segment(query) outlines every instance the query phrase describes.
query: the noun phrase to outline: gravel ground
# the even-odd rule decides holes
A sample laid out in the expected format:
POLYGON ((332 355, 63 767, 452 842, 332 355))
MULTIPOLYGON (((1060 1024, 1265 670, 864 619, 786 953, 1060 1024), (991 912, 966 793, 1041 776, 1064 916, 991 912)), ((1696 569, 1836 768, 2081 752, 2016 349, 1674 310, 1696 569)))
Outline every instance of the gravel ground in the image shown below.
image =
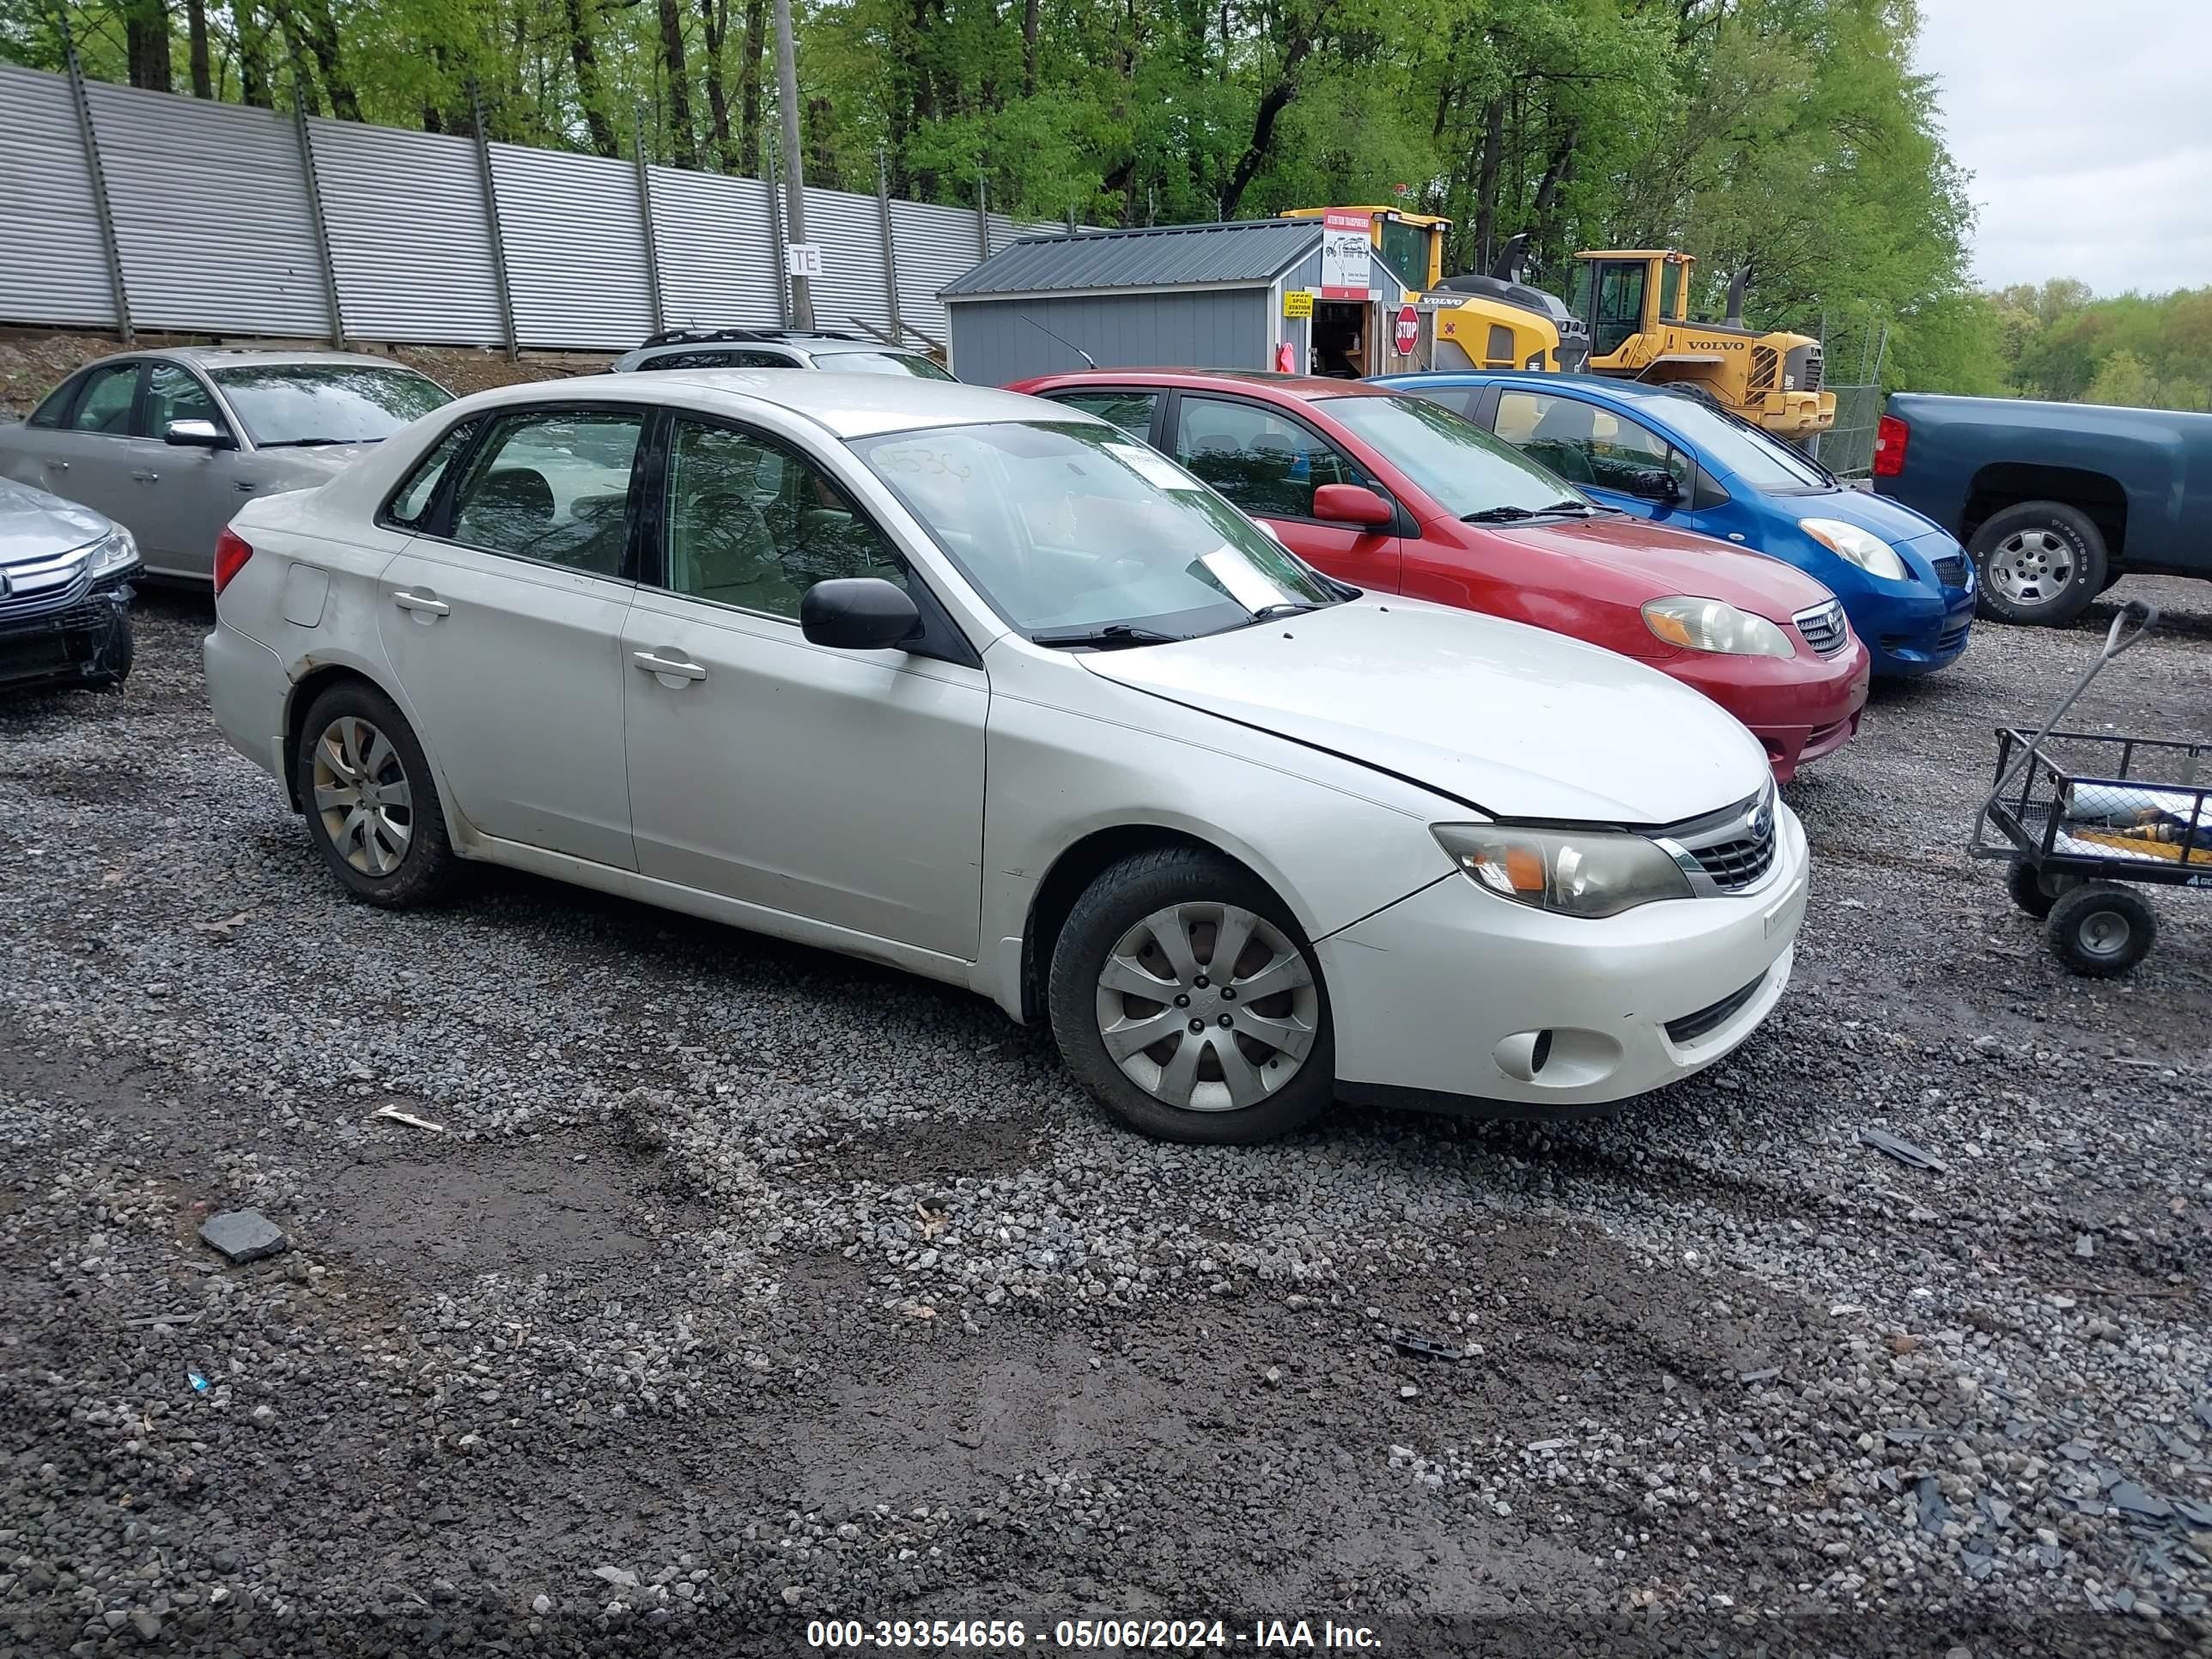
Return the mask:
MULTIPOLYGON (((490 872, 442 914, 393 916, 343 902, 271 782, 221 744, 200 687, 204 599, 142 599, 138 672, 126 690, 0 704, 0 1133, 13 1152, 0 1176, 0 1654, 804 1652, 807 1619, 1020 1619, 1044 1652, 1056 1620, 1129 1615, 1236 1620, 1334 1619, 1403 1652, 2128 1653, 2212 1645, 2212 1352, 2204 1289, 2212 908, 2167 894, 2157 954, 2128 982, 2072 980, 1961 845, 1998 720, 2033 717, 2088 657, 2107 611, 2062 635, 1984 626, 1960 665, 1878 697, 1860 740, 1791 787, 1818 860, 1797 981, 1771 1023, 1728 1063, 1610 1119, 1547 1128, 1340 1109, 1311 1133, 1258 1151, 1158 1146, 1112 1127, 1073 1089, 1042 1040, 951 988, 531 879, 490 872), (208 1212, 246 1205, 287 1230, 287 1254, 232 1267, 195 1237, 208 1212), (1917 1169, 1859 1143, 1881 1127, 1941 1158, 1917 1169), (1394 1347, 1394 1331, 1459 1347, 1457 1360, 1394 1347), (441 1130, 371 1116, 392 1103, 441 1130)), ((2212 734, 2212 587, 2130 581, 2174 608, 2173 625, 2106 674, 2081 717, 2159 732, 2212 734)))

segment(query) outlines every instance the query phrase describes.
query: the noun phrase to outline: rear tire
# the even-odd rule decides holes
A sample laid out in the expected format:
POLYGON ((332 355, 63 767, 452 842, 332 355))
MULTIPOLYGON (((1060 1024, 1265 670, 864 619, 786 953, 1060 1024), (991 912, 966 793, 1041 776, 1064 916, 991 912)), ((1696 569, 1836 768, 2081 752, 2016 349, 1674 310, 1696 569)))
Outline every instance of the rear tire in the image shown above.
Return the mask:
POLYGON ((2134 890, 2119 884, 2092 881, 2066 891, 2054 902, 2046 925, 2048 943, 2054 955, 2069 971, 2082 976, 2109 978, 2128 973, 2147 956, 2156 940, 2157 920, 2149 905, 2134 890))
POLYGON ((1104 870, 1076 902, 1057 939, 1049 968, 1048 1003, 1054 1036, 1066 1066, 1092 1097, 1134 1129, 1161 1139, 1202 1144, 1253 1144, 1284 1135, 1313 1120, 1334 1098, 1334 1037, 1326 989, 1310 945, 1283 902, 1250 872, 1217 854, 1178 847, 1134 854, 1104 870))
POLYGON ((362 902, 395 909, 432 903, 450 891, 459 872, 427 759, 408 722, 387 696, 365 682, 355 680, 334 685, 315 699, 302 723, 294 760, 295 784, 313 841, 341 885, 362 902))
POLYGON ((2111 563, 2103 535, 2086 514, 2064 503, 2044 501, 2019 503, 1995 514, 1978 528, 1968 547, 1978 575, 1977 610, 1982 617, 2016 624, 2063 626, 2074 623, 2109 582, 2111 563))
POLYGON ((2058 896, 2045 889, 2036 867, 2024 861, 2015 861, 2008 866, 2007 879, 2008 892, 2015 906, 2027 915, 2039 920, 2047 918, 2058 896))

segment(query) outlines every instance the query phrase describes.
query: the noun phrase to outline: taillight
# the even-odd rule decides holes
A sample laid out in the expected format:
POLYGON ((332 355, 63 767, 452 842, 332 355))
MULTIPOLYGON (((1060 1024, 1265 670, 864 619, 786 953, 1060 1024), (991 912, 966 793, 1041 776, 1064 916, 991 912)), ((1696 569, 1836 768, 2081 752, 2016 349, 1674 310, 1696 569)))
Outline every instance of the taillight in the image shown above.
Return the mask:
POLYGON ((226 526, 219 534, 214 550, 213 568, 214 592, 218 597, 252 556, 254 549, 233 530, 226 526))
POLYGON ((1875 477, 1893 477, 1901 472, 1905 463, 1910 428, 1901 418, 1886 415, 1879 418, 1874 447, 1872 471, 1875 477))

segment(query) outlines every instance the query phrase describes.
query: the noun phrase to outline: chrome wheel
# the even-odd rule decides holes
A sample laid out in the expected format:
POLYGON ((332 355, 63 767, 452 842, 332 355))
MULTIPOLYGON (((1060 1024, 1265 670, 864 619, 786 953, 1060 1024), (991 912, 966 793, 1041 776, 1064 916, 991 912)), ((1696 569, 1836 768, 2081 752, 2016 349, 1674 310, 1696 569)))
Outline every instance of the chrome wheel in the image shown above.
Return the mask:
POLYGON ((1278 1091, 1297 1076, 1317 1037, 1320 994, 1304 956, 1276 927, 1249 909, 1229 904, 1189 902, 1158 909, 1131 927, 1115 945, 1098 976, 1096 1000, 1097 1027, 1107 1053, 1128 1079, 1153 1098, 1180 1109, 1213 1112, 1248 1109, 1278 1091))
POLYGON ((2128 951, 2133 931, 2127 917, 2113 910, 2094 911, 2081 921, 2075 933, 2079 947, 2084 955, 2101 961, 2119 957, 2128 951))
POLYGON ((395 745, 372 722, 358 715, 344 714, 331 721, 319 737, 312 752, 313 805, 330 841, 350 867, 366 876, 382 877, 396 872, 405 859, 413 836, 412 787, 395 745))
POLYGON ((2008 603, 2025 610, 2055 604, 2078 576, 2080 562, 2075 549, 2063 537, 2049 528, 2024 529, 2003 538, 1986 556, 1984 580, 2008 603))

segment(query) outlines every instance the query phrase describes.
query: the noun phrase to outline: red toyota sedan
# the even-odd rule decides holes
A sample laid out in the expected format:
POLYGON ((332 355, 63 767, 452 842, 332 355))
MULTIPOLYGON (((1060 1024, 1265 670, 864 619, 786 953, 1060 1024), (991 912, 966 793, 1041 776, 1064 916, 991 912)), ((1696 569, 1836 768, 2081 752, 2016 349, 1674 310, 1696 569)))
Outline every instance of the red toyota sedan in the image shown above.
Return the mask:
MULTIPOLYGON (((1591 502, 1567 483, 1443 406, 1404 393, 1349 380, 1234 372, 1118 369, 1037 377, 1009 388, 1067 404, 1123 426, 1234 501, 1308 562, 1342 580, 1528 623, 1648 661, 1719 702, 1763 740, 1778 780, 1848 742, 1856 730, 1869 686, 1870 659, 1826 587, 1784 562, 1705 537, 1653 525, 1591 502)), ((1700 488, 1693 461, 1674 453, 1651 460, 1685 496, 1700 488)))

